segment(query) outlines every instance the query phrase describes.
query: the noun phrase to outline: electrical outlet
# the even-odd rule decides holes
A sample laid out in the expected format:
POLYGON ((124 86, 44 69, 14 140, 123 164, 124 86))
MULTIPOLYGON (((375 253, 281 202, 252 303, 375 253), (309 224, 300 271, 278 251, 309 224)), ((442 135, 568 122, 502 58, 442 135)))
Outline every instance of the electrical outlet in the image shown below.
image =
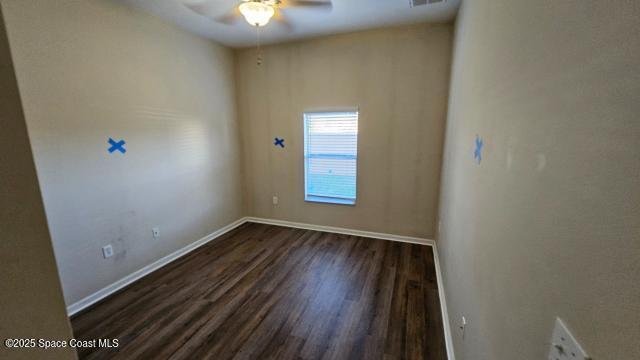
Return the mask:
POLYGON ((555 326, 553 331, 548 359, 551 360, 587 360, 591 359, 573 336, 560 318, 556 318, 555 326))
POLYGON ((272 203, 273 201, 273 205, 277 205, 278 203, 278 198, 277 196, 273 196, 272 203))
POLYGON ((106 259, 112 257, 114 253, 113 250, 113 248, 111 244, 104 246, 102 249, 103 256, 105 260, 106 259))
POLYGON ((153 237, 154 239, 158 239, 160 236, 160 231, 158 227, 154 227, 153 229, 152 227, 152 231, 153 237))

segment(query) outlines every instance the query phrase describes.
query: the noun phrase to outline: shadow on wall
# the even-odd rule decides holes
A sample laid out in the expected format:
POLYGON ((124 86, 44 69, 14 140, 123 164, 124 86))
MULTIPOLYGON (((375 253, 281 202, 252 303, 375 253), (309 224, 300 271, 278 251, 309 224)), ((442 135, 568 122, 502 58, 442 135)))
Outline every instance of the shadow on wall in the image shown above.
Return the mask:
POLYGON ((0 326, 0 338, 4 342, 0 347, 0 358, 11 359, 47 358, 52 359, 73 359, 76 353, 69 348, 55 350, 8 348, 6 339, 24 338, 69 339, 73 337, 67 317, 59 279, 41 197, 26 126, 5 29, 3 12, 0 8, 0 113, 2 117, 2 130, 0 134, 0 231, 2 238, 0 242, 0 326))

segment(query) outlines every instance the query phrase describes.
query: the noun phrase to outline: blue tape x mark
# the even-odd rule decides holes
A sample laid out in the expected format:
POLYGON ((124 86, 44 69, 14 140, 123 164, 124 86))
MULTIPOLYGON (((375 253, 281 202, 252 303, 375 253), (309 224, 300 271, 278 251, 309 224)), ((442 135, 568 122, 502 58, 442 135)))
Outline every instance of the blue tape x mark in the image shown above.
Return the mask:
POLYGON ((124 145, 127 143, 123 140, 121 140, 117 142, 115 141, 111 138, 109 138, 108 143, 112 146, 108 149, 109 153, 112 153, 116 151, 116 150, 121 152, 122 154, 126 153, 126 148, 125 150, 124 145))
POLYGON ((278 139, 277 137, 273 140, 275 140, 274 143, 275 146, 281 146, 282 148, 286 147, 284 145, 284 139, 278 139))
POLYGON ((477 161, 479 165, 480 164, 482 159, 482 153, 483 141, 477 134, 475 142, 476 148, 474 153, 474 157, 477 161))

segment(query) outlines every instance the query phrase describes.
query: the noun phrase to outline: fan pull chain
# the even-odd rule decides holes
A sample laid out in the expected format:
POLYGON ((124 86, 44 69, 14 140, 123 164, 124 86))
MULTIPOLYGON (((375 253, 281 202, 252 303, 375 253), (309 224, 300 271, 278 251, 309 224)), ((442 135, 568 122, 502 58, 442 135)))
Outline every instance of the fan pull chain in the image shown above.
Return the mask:
POLYGON ((256 26, 257 34, 257 64, 259 67, 262 63, 262 56, 260 42, 260 26, 256 26))

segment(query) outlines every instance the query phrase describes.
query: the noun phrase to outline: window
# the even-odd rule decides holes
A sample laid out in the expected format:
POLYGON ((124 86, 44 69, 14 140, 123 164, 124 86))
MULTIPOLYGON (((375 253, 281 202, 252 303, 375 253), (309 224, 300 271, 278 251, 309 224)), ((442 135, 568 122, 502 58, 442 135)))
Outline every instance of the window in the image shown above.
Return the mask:
POLYGON ((356 194, 357 146, 358 122, 358 112, 310 112, 304 114, 304 150, 305 172, 305 200, 309 201, 351 205, 355 204, 356 194))

